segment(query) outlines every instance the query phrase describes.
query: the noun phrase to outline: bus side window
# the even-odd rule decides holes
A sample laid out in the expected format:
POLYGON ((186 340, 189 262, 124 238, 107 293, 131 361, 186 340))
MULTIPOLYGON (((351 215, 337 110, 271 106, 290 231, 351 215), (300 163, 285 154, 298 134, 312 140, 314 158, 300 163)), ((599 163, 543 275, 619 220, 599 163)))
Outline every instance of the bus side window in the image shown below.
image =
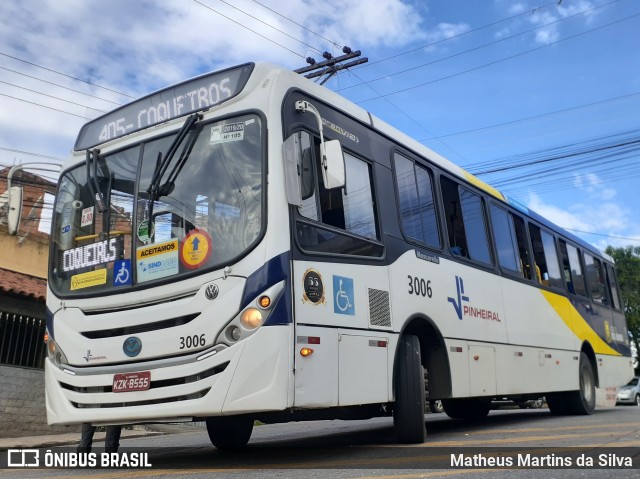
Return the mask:
POLYGON ((606 293, 604 272, 602 268, 602 263, 597 259, 588 254, 584 254, 588 282, 592 300, 603 305, 608 305, 608 298, 606 293))
POLYGON ((529 280, 533 279, 531 254, 530 253, 527 239, 526 226, 525 222, 521 217, 510 213, 511 218, 512 216, 515 231, 519 255, 519 260, 522 266, 524 278, 529 280))
POLYGON ((612 303, 613 307, 617 310, 622 310, 622 305, 619 294, 619 290, 616 277, 615 272, 612 266, 607 263, 606 266, 607 279, 607 283, 609 288, 610 296, 612 299, 612 303))
POLYGON ((564 289, 564 282, 561 276, 560 271, 554 237, 531 223, 529 227, 534 256, 535 268, 540 284, 564 289))
POLYGON ((304 250, 331 253, 367 256, 380 256, 383 250, 379 240, 380 235, 378 229, 371 168, 370 164, 344 151, 346 184, 345 188, 326 189, 323 182, 320 160, 319 141, 302 131, 300 144, 302 149, 302 205, 297 209, 300 216, 315 223, 299 221, 296 226, 296 235, 300 245, 304 250))
POLYGON ((405 157, 395 153, 394 163, 402 229, 405 235, 410 238, 435 248, 440 248, 440 239, 434 201, 431 175, 429 171, 405 157))
POLYGON ((520 253, 517 248, 516 233, 512 216, 505 210, 491 203, 490 208, 490 212, 493 229, 493 234, 499 263, 502 268, 523 277, 523 263, 520 257, 520 253))
POLYGON ((587 292, 585 282, 585 278, 582 267, 582 264, 580 260, 580 253, 573 245, 568 244, 566 245, 572 283, 575 294, 585 297, 587 296, 587 292))
POLYGON ((482 197, 460 186, 456 183, 442 176, 441 183, 442 187, 443 207, 444 205, 450 247, 452 254, 472 259, 487 264, 491 264, 491 257, 487 237, 487 230, 482 197))

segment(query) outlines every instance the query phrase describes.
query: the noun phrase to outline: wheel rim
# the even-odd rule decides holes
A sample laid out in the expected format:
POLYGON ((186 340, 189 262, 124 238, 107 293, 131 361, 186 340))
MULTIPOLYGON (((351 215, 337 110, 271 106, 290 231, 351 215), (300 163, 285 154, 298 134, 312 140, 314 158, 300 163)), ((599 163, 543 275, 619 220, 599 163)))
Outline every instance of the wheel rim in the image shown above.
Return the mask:
POLYGON ((584 399, 587 403, 591 403, 593 399, 594 389, 594 385, 592 377, 588 372, 587 368, 582 370, 581 379, 581 386, 582 392, 584 399))

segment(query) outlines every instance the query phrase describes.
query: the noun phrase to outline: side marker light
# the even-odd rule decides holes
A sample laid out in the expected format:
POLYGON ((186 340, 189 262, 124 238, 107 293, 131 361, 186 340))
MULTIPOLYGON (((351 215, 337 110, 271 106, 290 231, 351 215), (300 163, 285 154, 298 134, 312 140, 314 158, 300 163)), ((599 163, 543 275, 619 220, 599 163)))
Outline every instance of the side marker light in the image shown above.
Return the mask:
POLYGON ((312 353, 313 355, 314 350, 310 348, 305 347, 300 350, 300 352, 301 356, 306 357, 311 355, 312 353))

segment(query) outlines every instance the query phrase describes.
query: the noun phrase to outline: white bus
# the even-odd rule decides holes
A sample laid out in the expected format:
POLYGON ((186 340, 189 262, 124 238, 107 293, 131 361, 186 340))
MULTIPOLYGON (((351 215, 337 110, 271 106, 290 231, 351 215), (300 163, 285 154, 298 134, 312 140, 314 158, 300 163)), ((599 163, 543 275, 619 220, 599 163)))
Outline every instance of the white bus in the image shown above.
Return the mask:
POLYGON ((303 420, 366 418, 391 414, 399 442, 425 442, 425 401, 441 400, 447 415, 457 418, 485 417, 495 396, 523 400, 545 396, 553 414, 592 414, 597 389, 626 383, 633 375, 628 335, 612 262, 594 248, 505 197, 465 171, 336 94, 288 70, 262 63, 250 63, 191 79, 128 104, 84 125, 61 175, 53 219, 48 298, 48 357, 46 361, 46 405, 49 424, 118 424, 205 421, 212 443, 219 448, 243 446, 249 441, 255 419, 268 423, 303 420))

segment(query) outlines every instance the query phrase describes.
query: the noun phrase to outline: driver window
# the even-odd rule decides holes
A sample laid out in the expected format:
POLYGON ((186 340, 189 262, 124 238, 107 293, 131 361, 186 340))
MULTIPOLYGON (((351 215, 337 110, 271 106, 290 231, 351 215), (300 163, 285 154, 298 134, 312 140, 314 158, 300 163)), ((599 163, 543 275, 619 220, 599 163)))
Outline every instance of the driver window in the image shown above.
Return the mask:
POLYGON ((301 133, 301 143, 303 149, 301 178, 303 194, 302 206, 297 209, 301 217, 319 223, 317 227, 309 223, 299 222, 297 228, 298 239, 303 249, 344 254, 371 255, 379 255, 382 251, 381 245, 369 245, 368 240, 378 241, 379 236, 372 183, 372 169, 370 164, 346 152, 344 153, 345 163, 346 187, 327 190, 323 182, 320 160, 319 141, 306 133, 301 133), (336 230, 348 232, 348 237, 336 230))

